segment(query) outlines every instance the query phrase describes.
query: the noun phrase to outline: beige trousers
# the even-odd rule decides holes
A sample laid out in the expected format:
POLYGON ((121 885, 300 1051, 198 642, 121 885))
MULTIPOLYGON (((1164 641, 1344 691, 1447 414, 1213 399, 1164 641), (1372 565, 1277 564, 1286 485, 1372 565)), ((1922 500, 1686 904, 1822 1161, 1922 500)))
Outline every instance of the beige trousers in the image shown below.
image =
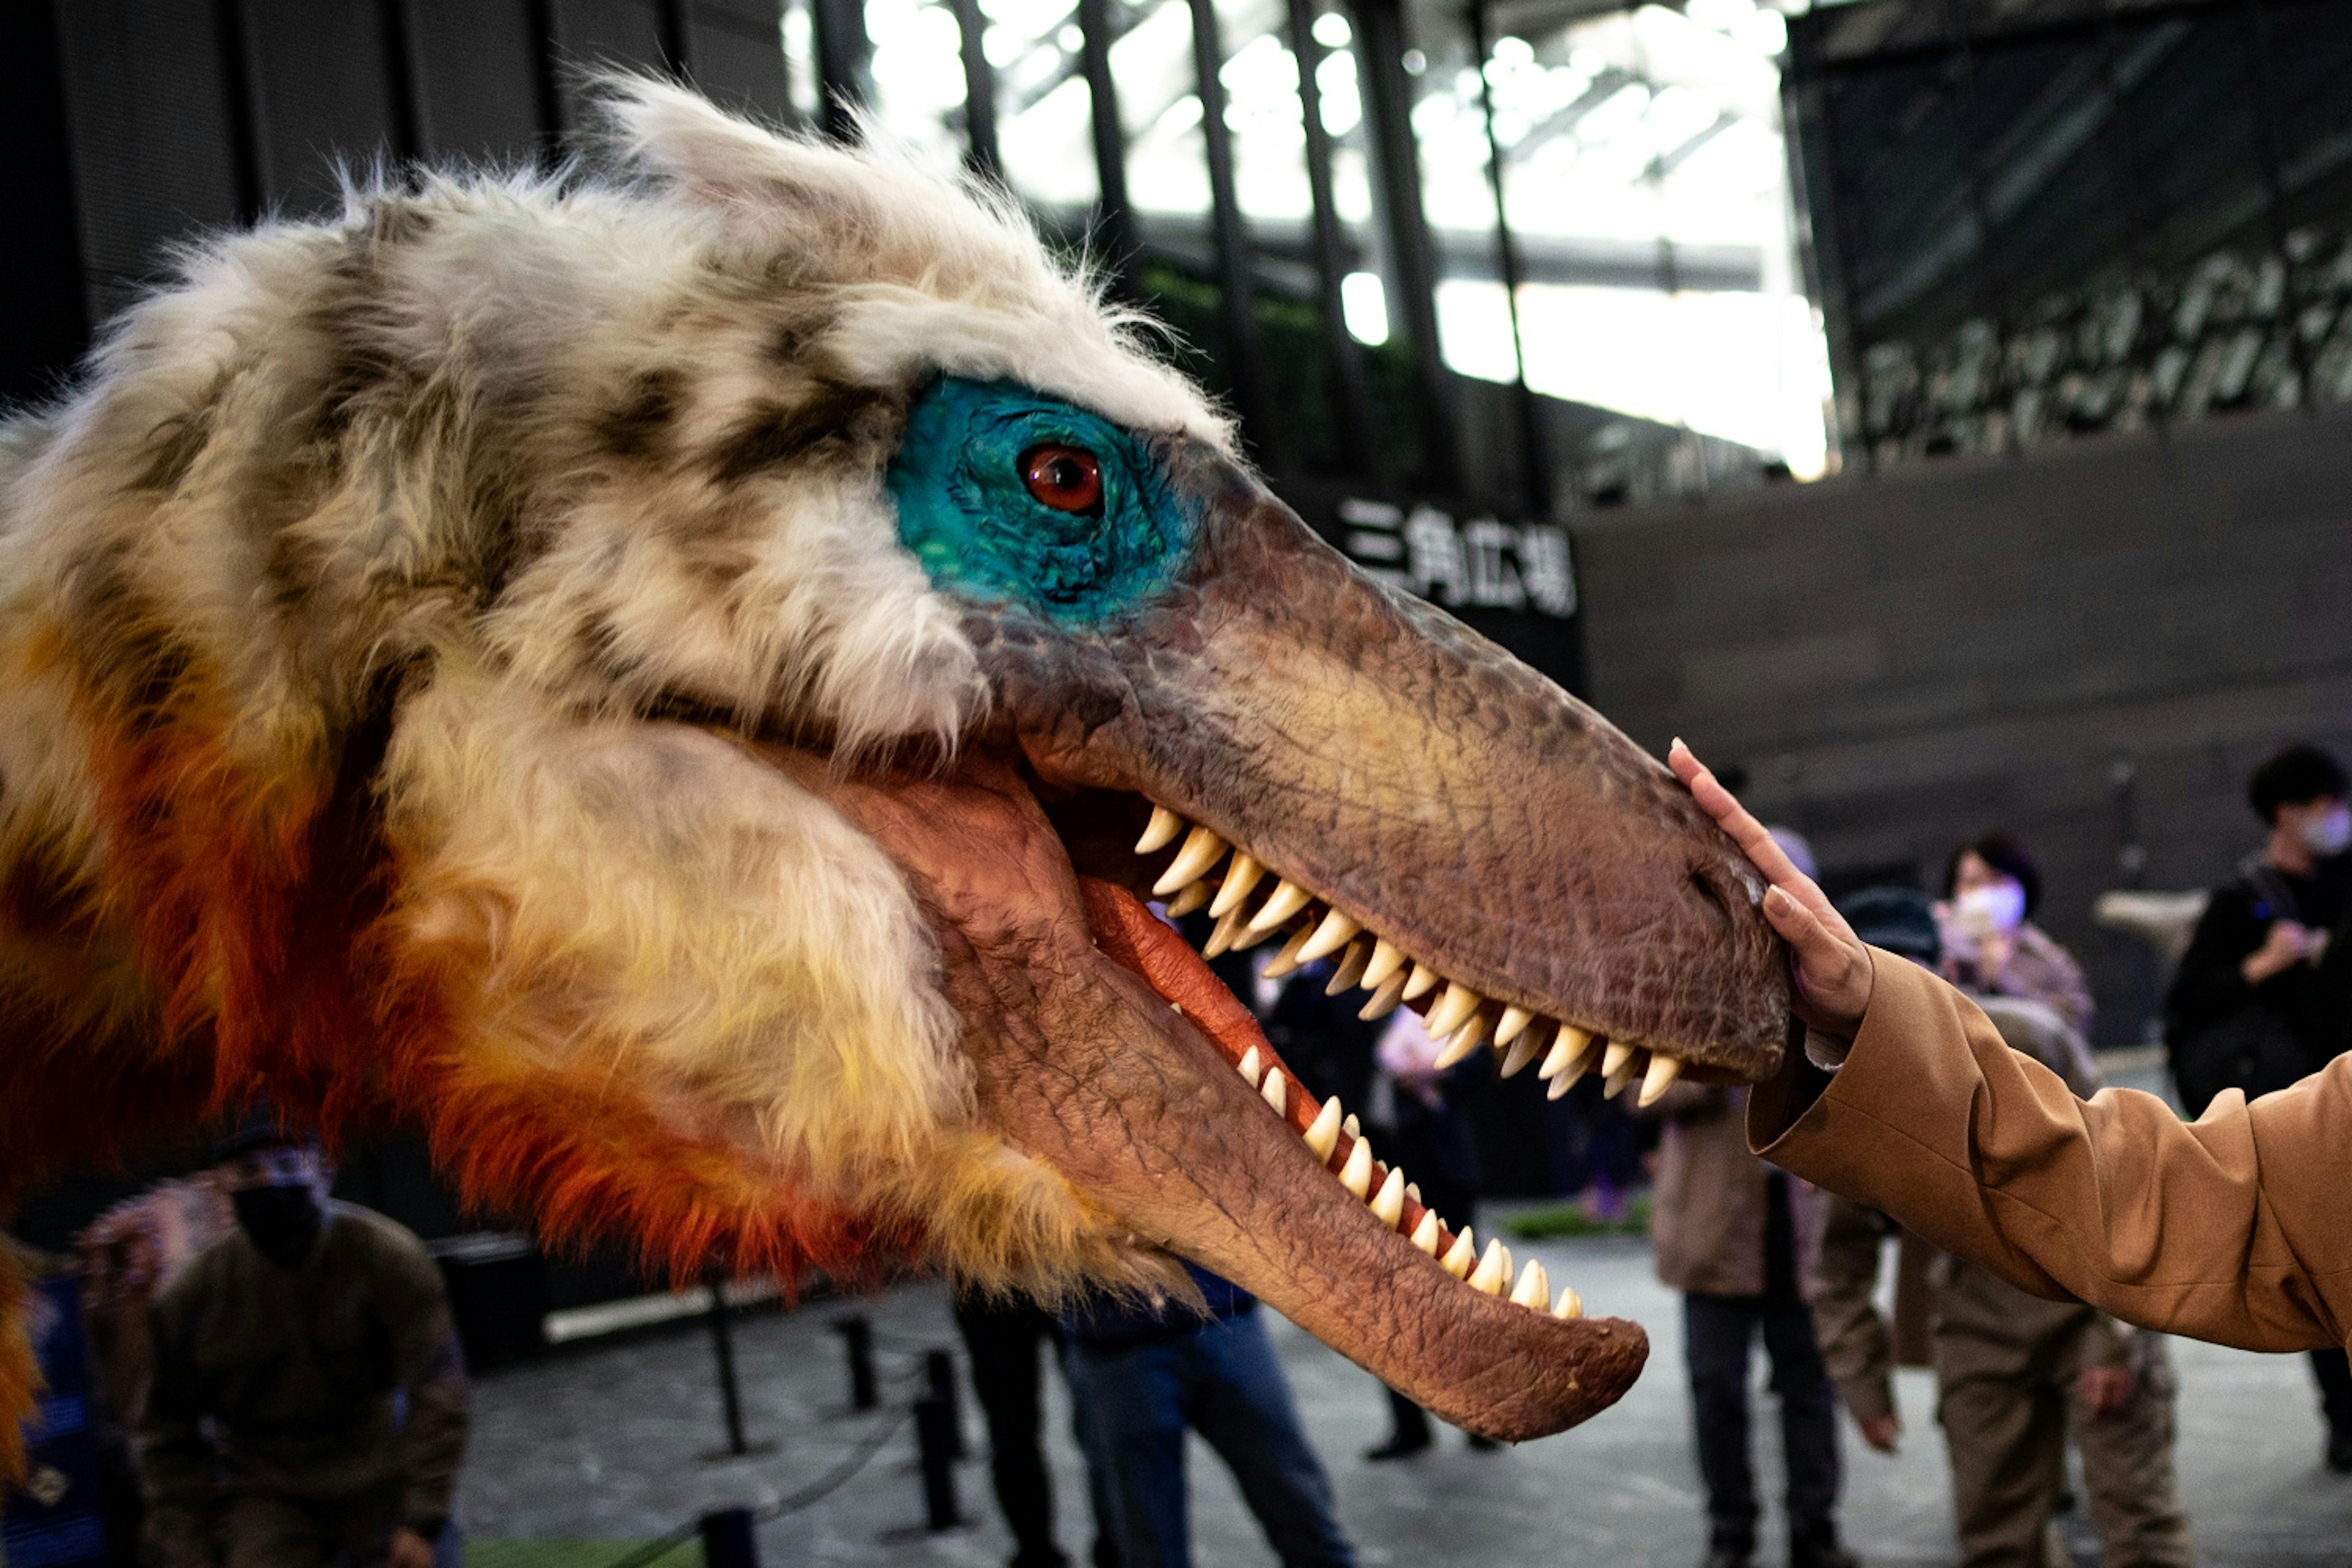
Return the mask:
POLYGON ((2123 1408, 2094 1416, 2074 1398, 2074 1373, 2084 1364, 2105 1364, 2111 1347, 2100 1344, 2101 1322, 2091 1308, 2032 1298, 1973 1267, 1950 1265, 1936 1293, 1935 1360, 1964 1568, 2066 1568, 2051 1524, 2066 1479, 2065 1444, 2071 1435, 2082 1459, 2085 1499, 2102 1542, 2102 1568, 2186 1568, 2194 1561, 2191 1536, 2179 1498, 2173 1468, 2175 1379, 2161 1336, 2143 1336, 2130 1348, 2139 1386, 2123 1408))

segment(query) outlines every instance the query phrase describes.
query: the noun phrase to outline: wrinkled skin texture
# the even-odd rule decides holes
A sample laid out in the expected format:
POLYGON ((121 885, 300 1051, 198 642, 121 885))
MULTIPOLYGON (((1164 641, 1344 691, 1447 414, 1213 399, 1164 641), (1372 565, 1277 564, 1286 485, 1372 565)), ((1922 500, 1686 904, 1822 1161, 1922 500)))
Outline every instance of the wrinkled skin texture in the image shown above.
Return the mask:
MULTIPOLYGON (((1043 781, 1142 794, 1213 828, 1484 995, 1566 1018, 1614 1038, 1661 1047, 1727 1078, 1762 1079, 1777 1066, 1789 1013, 1778 943, 1754 910, 1761 881, 1672 776, 1591 710, 1443 613, 1365 578, 1242 470, 1185 443, 1163 442, 1158 455, 1203 522, 1175 588, 1108 635, 1081 636, 997 605, 968 617, 1011 731, 1043 781)), ((1150 883, 1114 864, 1084 864, 1090 873, 1150 883)))
POLYGON ((771 752, 770 756, 874 835, 907 873, 940 935, 948 989, 962 1018, 984 1113, 1017 1147, 1049 1163, 1143 1239, 1171 1247, 1258 1291, 1289 1318, 1447 1419, 1500 1439, 1533 1437, 1582 1419, 1614 1402, 1640 1372, 1647 1342, 1639 1326, 1614 1320, 1559 1321, 1468 1290, 1342 1193, 1286 1123, 1272 1117, 1213 1043, 1145 983, 1096 949, 1067 855, 1025 784, 1003 763, 973 758, 946 779, 902 774, 852 783, 832 775, 811 756, 771 752))

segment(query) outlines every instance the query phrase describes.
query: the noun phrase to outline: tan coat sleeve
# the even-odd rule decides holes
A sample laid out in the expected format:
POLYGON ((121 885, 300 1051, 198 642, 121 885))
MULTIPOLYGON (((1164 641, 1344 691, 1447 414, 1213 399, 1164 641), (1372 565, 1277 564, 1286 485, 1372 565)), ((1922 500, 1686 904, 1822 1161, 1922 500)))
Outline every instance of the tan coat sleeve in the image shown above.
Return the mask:
POLYGON ((2270 1352, 2342 1344, 2352 1323, 2352 1227, 2344 1225, 2342 1191, 2352 1172, 2352 1056, 2250 1107, 2234 1089, 2219 1097, 2197 1124, 2183 1124, 2161 1099, 2118 1089, 2079 1101, 2052 1072, 2010 1050, 1979 1009, 1948 984, 1898 957, 1874 951, 1874 994, 1849 1057, 1830 1079, 1799 1058, 1750 1099, 1749 1138, 1757 1151, 1795 1173, 1886 1213, 1937 1246, 1980 1263, 2025 1289, 2053 1298, 2078 1297, 2128 1322, 2270 1352))

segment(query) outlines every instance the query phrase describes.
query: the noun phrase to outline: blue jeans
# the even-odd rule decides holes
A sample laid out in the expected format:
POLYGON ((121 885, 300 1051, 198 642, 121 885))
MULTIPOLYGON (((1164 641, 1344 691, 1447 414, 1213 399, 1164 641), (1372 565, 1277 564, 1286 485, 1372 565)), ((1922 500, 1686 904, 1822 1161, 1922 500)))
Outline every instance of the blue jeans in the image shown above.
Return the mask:
POLYGON ((1189 1568, 1192 1563, 1185 1472, 1185 1428, 1196 1428, 1232 1470, 1243 1496, 1286 1568, 1354 1568, 1356 1559, 1334 1516, 1330 1484, 1300 1425, 1288 1385, 1258 1312, 1254 1307, 1174 1337, 1122 1351, 1073 1343, 1066 1364, 1086 1436, 1089 1466, 1105 1479, 1099 1490, 1113 1510, 1104 1528, 1120 1543, 1124 1568, 1189 1568))

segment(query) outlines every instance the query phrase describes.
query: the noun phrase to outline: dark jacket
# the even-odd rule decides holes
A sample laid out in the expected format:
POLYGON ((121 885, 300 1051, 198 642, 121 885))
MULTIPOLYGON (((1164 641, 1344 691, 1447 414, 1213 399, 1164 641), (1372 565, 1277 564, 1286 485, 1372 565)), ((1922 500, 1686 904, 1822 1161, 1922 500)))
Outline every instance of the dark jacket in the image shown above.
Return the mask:
POLYGON ((2256 985, 2247 984, 2240 965, 2262 945, 2273 920, 2288 918, 2324 931, 2342 922, 2352 885, 2352 856, 2338 856, 2320 863, 2314 878, 2294 877, 2264 863, 2250 861, 2234 880, 2215 890, 2179 966, 2166 1003, 2166 1034, 2186 1108, 2194 1117, 2221 1088, 2242 1088, 2250 1098, 2284 1088, 2315 1070, 2340 1048, 2344 1025, 2320 967, 2298 963, 2256 985), (2275 1037, 2274 1047, 2263 1048, 2264 1032, 2275 1037), (2261 1021, 2250 1029, 2242 1026, 2259 1014, 2261 1021))
POLYGON ((1068 1310, 1061 1320, 1064 1331, 1080 1346, 1098 1353, 1112 1353, 1177 1339, 1199 1331, 1206 1321, 1221 1321, 1255 1309, 1257 1299, 1243 1288, 1186 1260, 1181 1264, 1200 1291, 1209 1311, 1206 1319, 1192 1305, 1165 1299, 1140 1301, 1102 1297, 1068 1310))
POLYGON ((306 1262, 292 1269, 271 1263, 237 1230, 207 1247, 164 1290, 152 1306, 153 1377, 134 1437, 155 1541, 202 1542, 217 1502, 215 1473, 232 1494, 337 1503, 399 1489, 402 1524, 433 1539, 446 1521, 467 1426, 465 1371, 439 1268, 410 1232, 365 1208, 336 1203, 306 1262), (405 1396, 405 1421, 395 1419, 395 1391, 405 1396), (209 1417, 216 1437, 208 1439, 201 1425, 209 1417))

